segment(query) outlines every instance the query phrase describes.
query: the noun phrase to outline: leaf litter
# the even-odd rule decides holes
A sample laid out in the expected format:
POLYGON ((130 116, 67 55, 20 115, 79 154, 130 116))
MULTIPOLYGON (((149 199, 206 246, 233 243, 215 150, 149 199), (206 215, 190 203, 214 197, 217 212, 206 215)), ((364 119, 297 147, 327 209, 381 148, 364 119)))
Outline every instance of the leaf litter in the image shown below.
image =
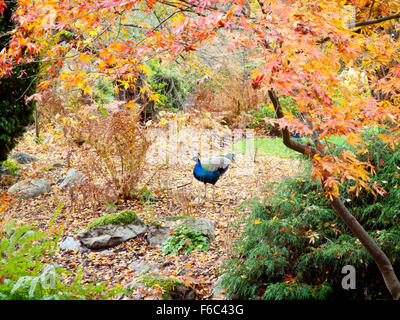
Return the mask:
MULTIPOLYGON (((211 185, 208 189, 207 199, 203 201, 204 185, 200 182, 195 180, 192 173, 194 163, 190 158, 199 152, 201 144, 209 146, 214 144, 208 153, 220 154, 231 150, 232 144, 221 145, 214 136, 228 136, 233 134, 225 127, 213 130, 196 127, 197 137, 188 128, 194 126, 196 121, 202 121, 195 117, 174 136, 176 149, 172 148, 163 141, 157 141, 161 127, 152 128, 155 139, 148 156, 145 177, 153 177, 147 186, 157 200, 141 201, 136 200, 115 202, 106 209, 104 205, 99 207, 90 203, 78 208, 73 206, 70 192, 57 189, 57 182, 64 177, 69 168, 79 161, 80 148, 66 144, 61 129, 55 126, 47 128, 41 135, 43 144, 34 143, 34 128, 29 129, 14 151, 24 151, 38 158, 40 162, 20 165, 19 179, 32 178, 46 179, 52 187, 50 192, 27 200, 13 199, 7 211, 11 218, 21 225, 30 224, 42 231, 49 231, 49 223, 54 217, 50 231, 55 234, 60 229, 62 233, 61 240, 68 236, 75 236, 77 232, 84 230, 90 221, 107 213, 118 212, 127 209, 134 210, 143 221, 177 226, 182 220, 173 221, 172 217, 190 216, 212 220, 215 227, 215 240, 211 242, 210 249, 202 252, 194 251, 186 255, 162 255, 160 246, 150 246, 144 234, 113 247, 100 251, 84 252, 58 249, 51 261, 45 261, 57 264, 73 273, 65 275, 66 283, 70 282, 80 267, 83 273, 83 282, 104 281, 109 287, 117 285, 126 286, 139 277, 130 264, 138 260, 148 263, 156 263, 161 266, 158 272, 162 275, 179 279, 194 288, 197 299, 213 299, 212 288, 220 275, 222 262, 233 254, 234 241, 238 239, 242 225, 240 221, 249 213, 250 207, 240 205, 245 201, 255 197, 267 199, 273 191, 265 186, 271 182, 278 182, 297 173, 301 167, 301 161, 297 159, 283 159, 272 156, 257 155, 256 160, 249 155, 237 154, 236 160, 222 178, 217 182, 215 190, 216 203, 212 202, 211 185), (54 218, 56 208, 61 202, 62 207, 54 218), (165 156, 170 151, 170 158, 165 156), (160 171, 160 163, 164 165, 160 171), (158 175, 153 174, 158 170, 158 175)), ((161 299, 162 290, 156 286, 151 288, 142 288, 130 299, 161 299)), ((166 125, 161 131, 172 131, 166 125)))

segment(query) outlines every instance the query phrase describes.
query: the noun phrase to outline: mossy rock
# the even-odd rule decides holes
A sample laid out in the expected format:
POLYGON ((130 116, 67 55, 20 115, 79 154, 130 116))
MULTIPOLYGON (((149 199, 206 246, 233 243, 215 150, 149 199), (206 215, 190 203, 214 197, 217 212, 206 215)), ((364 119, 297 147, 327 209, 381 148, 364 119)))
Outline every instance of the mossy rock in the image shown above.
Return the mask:
POLYGON ((137 236, 146 232, 147 228, 143 222, 139 218, 134 211, 126 210, 119 213, 108 214, 89 223, 86 230, 77 234, 77 238, 79 239, 83 246, 93 250, 105 249, 114 246, 131 239, 137 237, 137 236))
POLYGON ((156 274, 147 274, 137 280, 137 283, 143 283, 146 287, 150 288, 154 286, 162 288, 163 292, 162 296, 164 300, 192 300, 195 298, 195 294, 194 289, 188 286, 182 281, 178 279, 170 277, 163 276, 156 274))
POLYGON ((141 223, 141 222, 137 215, 134 211, 130 210, 125 210, 118 213, 113 213, 105 215, 95 220, 90 222, 87 227, 87 231, 95 227, 108 225, 110 224, 125 225, 135 223, 141 223))

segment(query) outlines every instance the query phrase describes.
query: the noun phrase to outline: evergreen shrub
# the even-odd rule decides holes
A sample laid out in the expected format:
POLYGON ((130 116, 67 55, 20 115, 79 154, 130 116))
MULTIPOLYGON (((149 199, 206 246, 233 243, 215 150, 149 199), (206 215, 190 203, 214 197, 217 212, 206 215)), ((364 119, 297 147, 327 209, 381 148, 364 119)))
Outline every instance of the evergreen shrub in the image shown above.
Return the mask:
MULTIPOLYGON (((0 161, 6 160, 9 153, 15 146, 18 138, 22 136, 26 130, 26 128, 33 120, 33 112, 35 108, 34 102, 25 104, 25 97, 33 94, 36 89, 36 75, 38 71, 38 63, 31 63, 26 65, 16 67, 13 71, 11 75, 0 78, 0 161)), ((11 19, 12 11, 15 6, 17 1, 9 1, 2 17, 0 14, 0 36, 12 30, 13 26, 11 19)), ((7 46, 10 40, 10 36, 2 36, 0 39, 0 51, 7 46)))
MULTIPOLYGON (((321 188, 316 182, 311 180, 308 168, 303 175, 286 180, 278 186, 276 194, 266 203, 256 203, 246 220, 245 230, 237 244, 234 258, 227 260, 223 269, 222 285, 226 288, 228 296, 243 299, 344 299, 348 300, 379 299, 391 299, 390 295, 375 263, 360 242, 345 225, 330 206, 321 188), (343 290, 341 283, 343 278, 342 269, 345 265, 353 265, 356 270, 356 289, 343 290)), ((351 183, 345 183, 341 188, 341 194, 345 204, 390 259, 395 270, 400 270, 400 181, 398 172, 400 167, 400 153, 398 149, 392 150, 373 134, 367 132, 364 136, 365 152, 360 156, 361 160, 369 160, 375 167, 376 174, 371 179, 371 185, 375 183, 384 187, 387 193, 383 195, 363 191, 357 198, 353 192, 348 193, 351 183)), ((353 148, 344 144, 337 148, 353 148)))

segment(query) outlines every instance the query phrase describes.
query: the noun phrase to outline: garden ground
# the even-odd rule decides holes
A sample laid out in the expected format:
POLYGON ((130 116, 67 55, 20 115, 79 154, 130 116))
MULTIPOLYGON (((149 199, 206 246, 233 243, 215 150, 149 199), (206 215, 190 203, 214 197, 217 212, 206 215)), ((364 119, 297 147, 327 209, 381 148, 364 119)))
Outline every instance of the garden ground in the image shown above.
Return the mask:
MULTIPOLYGON (((151 191, 151 197, 146 201, 141 200, 123 201, 94 206, 90 202, 82 203, 76 193, 58 188, 57 182, 64 177, 69 168, 79 165, 82 160, 81 156, 86 152, 85 145, 78 147, 66 143, 60 127, 50 126, 41 133, 41 143, 33 143, 35 131, 32 127, 25 135, 14 151, 23 151, 35 156, 40 161, 20 166, 19 179, 30 178, 46 179, 52 187, 50 192, 29 200, 15 199, 7 210, 11 218, 19 224, 30 224, 43 231, 54 233, 62 229, 61 241, 68 236, 74 236, 86 227, 90 221, 105 214, 130 209, 134 210, 142 220, 148 223, 156 221, 162 224, 180 216, 190 216, 211 220, 215 227, 215 238, 208 251, 177 255, 162 255, 160 246, 149 246, 145 234, 104 251, 83 252, 58 249, 51 262, 59 265, 75 273, 79 267, 83 270, 83 282, 104 281, 111 287, 118 284, 125 286, 139 277, 130 264, 134 261, 139 260, 147 263, 156 262, 162 265, 160 274, 180 279, 195 289, 197 299, 213 299, 212 288, 220 275, 220 268, 223 261, 232 255, 235 241, 240 234, 241 225, 239 221, 249 213, 250 206, 245 204, 253 197, 267 198, 273 190, 266 186, 272 182, 277 182, 298 172, 302 161, 294 157, 279 158, 268 152, 268 146, 264 147, 264 151, 250 154, 237 153, 237 158, 228 171, 216 184, 216 202, 212 202, 210 186, 206 201, 202 201, 205 186, 193 178, 192 172, 194 163, 190 158, 199 151, 199 146, 216 139, 220 135, 232 134, 229 129, 213 125, 202 125, 203 120, 194 115, 190 115, 191 121, 186 121, 173 140, 179 150, 167 150, 171 147, 162 139, 157 139, 159 132, 170 132, 174 121, 170 119, 168 124, 149 129, 155 139, 148 154, 144 176, 149 177, 147 189, 151 191), (50 230, 49 223, 61 203, 63 208, 58 211, 50 230), (165 156, 170 152, 176 156, 165 156)), ((207 152, 214 154, 239 150, 229 143, 223 145, 216 143, 207 152)), ((157 288, 140 291, 136 299, 159 299, 161 293, 157 288)), ((65 280, 69 281, 73 275, 68 275, 65 280)))

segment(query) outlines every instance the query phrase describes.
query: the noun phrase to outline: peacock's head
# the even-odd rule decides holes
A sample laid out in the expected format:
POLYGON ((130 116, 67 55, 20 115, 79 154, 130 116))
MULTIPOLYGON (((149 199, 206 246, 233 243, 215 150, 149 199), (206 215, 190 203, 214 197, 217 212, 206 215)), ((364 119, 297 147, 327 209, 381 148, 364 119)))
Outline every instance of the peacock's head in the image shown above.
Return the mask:
POLYGON ((194 161, 197 162, 200 158, 200 153, 199 153, 191 159, 194 161))

